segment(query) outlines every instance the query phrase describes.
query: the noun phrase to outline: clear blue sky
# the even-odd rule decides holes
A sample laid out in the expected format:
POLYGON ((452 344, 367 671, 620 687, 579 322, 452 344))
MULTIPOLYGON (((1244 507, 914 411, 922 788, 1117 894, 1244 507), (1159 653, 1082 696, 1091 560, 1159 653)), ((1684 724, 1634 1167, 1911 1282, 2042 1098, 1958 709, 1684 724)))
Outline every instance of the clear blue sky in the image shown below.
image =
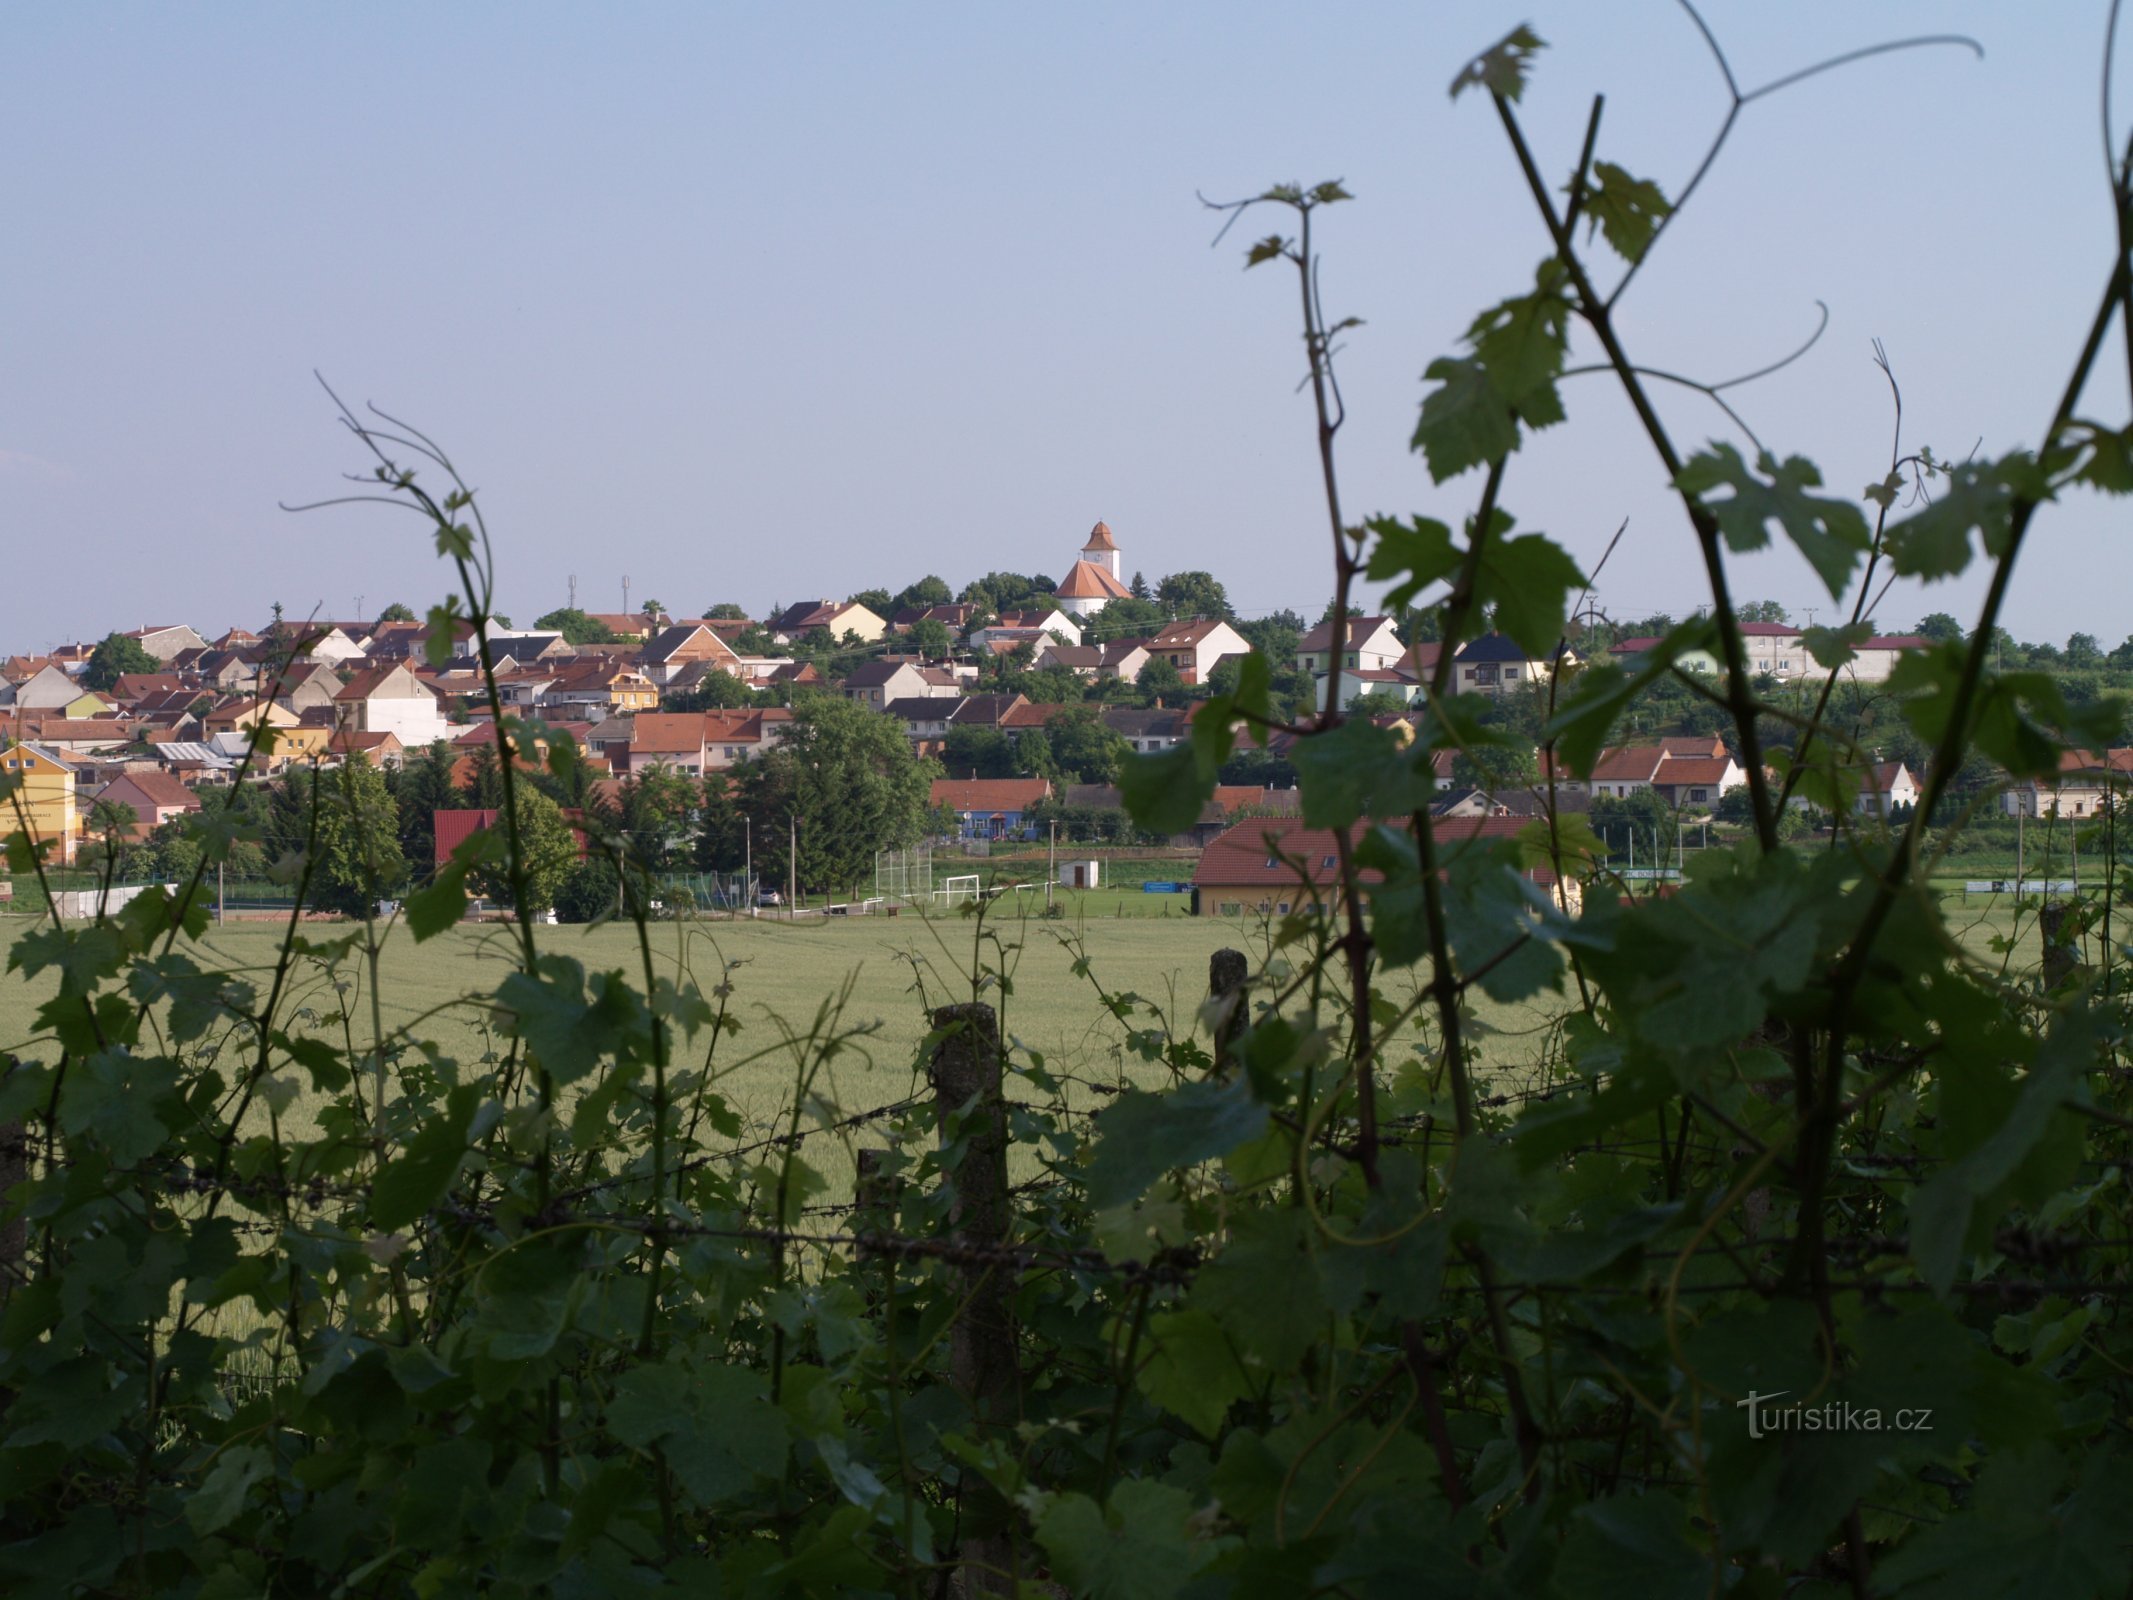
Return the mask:
MULTIPOLYGON (((653 597, 686 613, 1006 568, 1059 575, 1097 518, 1110 521, 1131 571, 1216 570, 1241 609, 1318 611, 1330 586, 1290 283, 1242 263, 1193 198, 1340 175, 1359 197, 1326 219, 1330 307, 1365 318, 1343 360, 1353 419, 1343 441, 1349 508, 1457 515, 1475 482, 1434 487, 1406 448, 1425 367, 1485 304, 1528 283, 1544 239, 1487 104, 1445 95, 1461 61, 1525 18, 1549 41, 1525 113, 1550 174, 1567 174, 1592 91, 1610 94, 1600 153, 1676 193, 1726 105, 1719 80, 1686 18, 1664 0, 1538 0, 1535 4, 1267 5, 100 5, 15 8, 0 61, 0 529, 0 647, 19 650, 151 621, 260 625, 271 602, 330 615, 436 600, 448 579, 414 524, 382 511, 283 514, 361 464, 310 372, 432 430, 472 474, 500 539, 504 607, 522 620, 563 601, 569 573, 590 610, 653 597)), ((1907 439, 1954 455, 2035 442, 2111 260, 2096 94, 2104 5, 1712 0, 1706 12, 1748 85, 1849 47, 1911 32, 1970 32, 1987 55, 1942 49, 1851 67, 1750 108, 1709 180, 1624 304, 1624 335, 1644 361, 1717 378, 1760 365, 1797 343, 1829 302, 1829 330, 1806 360, 1736 398, 1774 449, 1811 455, 1847 494, 1885 470, 1890 416, 1869 341, 1883 339, 1905 387, 1907 439)), ((1625 516, 1631 531, 1601 585, 1611 611, 1691 610, 1701 597, 1688 533, 1653 457, 1604 379, 1570 387, 1571 422, 1515 458, 1505 502, 1589 561, 1625 516)), ((2022 638, 2129 634, 2127 506, 2088 501, 2045 513, 2006 620, 2022 638)), ((1739 563, 1736 593, 1831 607, 1790 551, 1739 563)), ((1978 583, 1892 594, 1880 620, 1975 609, 1978 583)), ((1727 431, 1706 402, 1676 393, 1664 405, 1684 442, 1727 431)), ((2085 410, 2115 424, 2128 413, 2124 364, 2106 363, 2085 410)))

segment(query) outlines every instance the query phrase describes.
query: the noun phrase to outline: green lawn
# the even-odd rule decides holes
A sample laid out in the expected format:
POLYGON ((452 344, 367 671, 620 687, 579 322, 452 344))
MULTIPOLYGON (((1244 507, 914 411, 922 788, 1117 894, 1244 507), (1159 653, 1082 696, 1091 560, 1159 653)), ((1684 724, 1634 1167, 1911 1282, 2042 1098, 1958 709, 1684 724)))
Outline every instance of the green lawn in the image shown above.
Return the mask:
MULTIPOLYGON (((1126 1026, 1100 1006, 1094 984, 1136 993, 1182 1030, 1195 1028, 1212 950, 1242 943, 1256 966, 1265 956, 1264 931, 1241 920, 1107 915, 1104 895, 1063 896, 1067 919, 988 917, 983 949, 973 948, 981 925, 969 916, 654 923, 656 968, 713 996, 724 974, 741 1031, 719 1044, 720 1088, 749 1121, 764 1126, 789 1104, 803 1050, 794 1045, 826 1003, 841 1007, 839 1028, 860 1033, 829 1062, 816 1093, 847 1112, 893 1103, 919 1087, 914 1070, 929 1007, 970 997, 973 966, 1005 968, 1009 992, 988 978, 981 997, 1004 1009, 1006 1030, 1026 1051, 1041 1052, 1055 1072, 1106 1084, 1147 1080, 1153 1070, 1125 1047, 1126 1026), (1077 940, 1094 978, 1076 976, 1077 940)), ((516 949, 504 927, 465 925, 421 946, 400 930, 388 940, 382 962, 381 1002, 387 1029, 407 1026, 455 1058, 474 1059, 499 1044, 485 999, 512 969, 516 949)), ((336 972, 310 961, 300 962, 282 1012, 293 1030, 340 1038, 345 1014, 359 1050, 369 1039, 368 974, 353 960, 336 972)), ((1545 993, 1524 1005, 1480 1005, 1482 1077, 1502 1088, 1528 1080, 1565 999, 1545 993)), ((1973 895, 1967 908, 1957 894, 1944 904, 1951 930, 1972 959, 2019 973, 2039 958, 2034 912, 1973 895), (2014 932, 2011 954, 1991 946, 2014 932)), ((633 929, 541 927, 543 949, 574 957, 593 969, 638 970, 633 929)), ((199 956, 266 981, 284 929, 258 922, 209 931, 199 956)), ((0 977, 0 1050, 29 1044, 36 1010, 55 980, 0 977)), ((1398 1003, 1413 997, 1421 971, 1387 974, 1382 987, 1398 1003)), ((20 916, 0 918, 0 947, 9 946, 35 923, 20 916)), ((1414 1050, 1413 1024, 1387 1053, 1392 1069, 1414 1050)), ((345 931, 335 924, 307 924, 305 935, 323 941, 345 931)), ((1133 1026, 1150 1027, 1157 1018, 1142 1012, 1133 1026)))

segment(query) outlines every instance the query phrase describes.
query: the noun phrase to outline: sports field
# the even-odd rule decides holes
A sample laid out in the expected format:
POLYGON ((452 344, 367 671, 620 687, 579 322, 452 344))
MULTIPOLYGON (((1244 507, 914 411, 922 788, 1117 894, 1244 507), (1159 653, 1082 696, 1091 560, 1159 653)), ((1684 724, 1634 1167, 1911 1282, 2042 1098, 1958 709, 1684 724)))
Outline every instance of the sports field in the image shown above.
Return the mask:
MULTIPOLYGON (((1072 920, 960 915, 931 918, 663 922, 652 924, 654 968, 726 1006, 741 1030, 721 1041, 715 1066, 721 1091, 746 1119, 762 1127, 789 1106, 810 1027, 826 1005, 836 1009, 835 1031, 850 1036, 811 1087, 820 1099, 849 1113, 895 1102, 920 1088, 917 1058, 932 1007, 977 995, 1001 1010, 1005 1030, 1024 1052, 1039 1052, 1053 1073, 1106 1085, 1152 1081, 1156 1071, 1128 1047, 1128 1029, 1195 1030, 1213 950, 1242 945, 1256 970, 1267 954, 1264 929, 1232 919, 1097 917, 1072 920), (1097 987, 1140 997, 1125 1020, 1104 1008, 1097 987)), ((470 923, 419 946, 401 929, 388 938, 381 962, 383 1022, 464 1061, 504 1047, 488 997, 513 968, 517 954, 508 929, 470 923)), ((365 965, 349 957, 334 968, 319 960, 299 961, 280 1011, 288 1030, 369 1045, 370 1009, 365 965)), ((1520 1006, 1478 1005, 1482 1076, 1498 1087, 1517 1088, 1529 1079, 1565 999, 1545 993, 1520 1006)), ((2011 975, 2034 968, 2038 951, 2033 910, 2018 914, 2008 898, 1952 897, 1945 907, 1952 931, 1972 959, 2011 975)), ((575 958, 592 970, 622 969, 638 981, 639 957, 632 928, 553 926, 537 930, 542 950, 575 958)), ((286 930, 282 923, 251 923, 210 930, 196 958, 265 983, 286 930)), ((0 1050, 31 1045, 36 1007, 53 991, 54 978, 0 975, 0 1050)), ((1420 973, 1386 974, 1382 987, 1397 1003, 1411 997, 1420 973)), ((1386 1055, 1394 1071, 1422 1040, 1411 1024, 1386 1055)), ((0 918, 0 951, 36 924, 27 917, 0 918)), ((304 937, 324 943, 351 931, 345 924, 305 924, 304 937)))

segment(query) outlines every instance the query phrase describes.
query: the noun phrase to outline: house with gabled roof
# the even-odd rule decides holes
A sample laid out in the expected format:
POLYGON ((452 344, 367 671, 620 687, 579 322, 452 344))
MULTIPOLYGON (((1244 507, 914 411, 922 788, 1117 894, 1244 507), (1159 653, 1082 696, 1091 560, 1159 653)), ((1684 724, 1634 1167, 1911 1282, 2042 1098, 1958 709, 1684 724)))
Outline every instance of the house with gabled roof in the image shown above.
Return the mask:
MULTIPOLYGON (((1901 808, 1916 807, 1922 792, 1921 786, 1905 762, 1878 760, 1863 771, 1860 789, 1854 800, 1854 810, 1860 814, 1888 820, 1901 808)), ((2133 751, 2125 751, 2126 756, 2133 757, 2133 751)))
POLYGON ((923 666, 913 657, 878 659, 861 663, 839 684, 839 691, 847 698, 879 710, 894 700, 917 698, 953 698, 961 696, 961 680, 950 670, 923 666))
POLYGON ((1150 708, 1104 707, 1099 713, 1099 719, 1105 726, 1121 736, 1134 752, 1146 754, 1158 753, 1172 748, 1190 737, 1189 708, 1150 708))
POLYGON ((970 602, 934 604, 922 607, 904 607, 895 612, 888 621, 892 632, 907 633, 921 621, 937 621, 947 628, 952 636, 959 636, 969 628, 978 614, 978 607, 970 602))
POLYGON ((16 685, 13 704, 20 711, 59 711, 78 699, 83 692, 77 681, 55 664, 48 661, 16 685))
POLYGON ((931 802, 935 810, 955 813, 958 838, 995 840, 1019 837, 1035 837, 1037 825, 1026 817, 1030 809, 1053 794, 1050 780, 1040 777, 997 779, 936 779, 931 786, 931 802))
POLYGON ((1103 659, 1103 647, 1093 645, 1067 645, 1054 642, 1040 647, 1032 659, 1032 667, 1039 670, 1052 669, 1065 670, 1086 681, 1095 681, 1103 659))
POLYGON ((382 769, 394 769, 403 766, 406 755, 405 746, 396 734, 389 731, 367 732, 344 728, 332 731, 324 750, 324 756, 335 761, 343 761, 358 755, 372 766, 382 769))
POLYGON ((3 832, 26 830, 34 846, 50 841, 48 859, 64 866, 75 860, 80 824, 78 805, 76 764, 59 752, 36 743, 15 742, 0 750, 0 775, 19 780, 20 787, 8 803, 11 814, 19 806, 20 816, 11 816, 3 832))
POLYGON ((336 692, 335 699, 339 726, 361 732, 393 732, 407 748, 451 736, 451 726, 441 712, 437 695, 403 660, 362 670, 336 692))
MULTIPOLYGON (((1497 697, 1516 692, 1535 682, 1544 682, 1551 676, 1557 661, 1529 657, 1522 647, 1505 635, 1490 631, 1464 643, 1454 656, 1452 688, 1457 693, 1479 693, 1497 697)), ((1557 660, 1574 664, 1574 658, 1564 647, 1558 647, 1557 660)))
POLYGON ((545 683, 531 698, 545 715, 573 718, 596 722, 611 714, 634 714, 641 711, 657 711, 661 691, 643 671, 613 658, 592 657, 555 665, 544 675, 545 683))
POLYGON ((2000 805, 2005 816, 2088 818, 2100 814, 2114 791, 2122 795, 2133 783, 2133 747, 2117 747, 2100 752, 2073 749, 2060 752, 2057 773, 2047 779, 2023 779, 2011 783, 2001 792, 2000 805))
POLYGON ((841 640, 849 632, 865 642, 877 642, 888 630, 887 622, 865 606, 851 602, 824 600, 802 602, 789 607, 767 625, 773 639, 780 643, 790 643, 803 638, 819 629, 826 630, 833 639, 841 640))
POLYGON ((718 632, 701 620, 671 625, 663 629, 645 644, 639 659, 639 668, 653 683, 663 686, 672 683, 689 665, 702 664, 730 671, 738 667, 739 655, 718 632))
POLYGON ((1082 643, 1083 631, 1080 620, 1057 605, 1051 607, 1002 612, 991 620, 969 628, 965 634, 965 643, 974 650, 984 650, 996 637, 1041 646, 1048 639, 1071 645, 1082 643))
POLYGON ((1561 779, 1564 789, 1584 788, 1594 798, 1622 799, 1649 789, 1673 807, 1714 805, 1723 795, 1746 784, 1748 775, 1718 736, 1674 736, 1652 743, 1602 749, 1589 778, 1580 784, 1575 780, 1561 779))
POLYGON ((122 673, 107 693, 116 704, 133 707, 150 697, 186 690, 187 686, 183 677, 174 672, 157 673, 122 673))
POLYGON ((134 813, 137 823, 128 836, 139 839, 168 822, 202 809, 197 795, 174 775, 162 770, 142 770, 123 773, 113 779, 94 795, 92 804, 124 805, 134 813))
MULTIPOLYGON (((1406 647, 1400 639, 1391 616, 1350 614, 1346 619, 1345 641, 1340 652, 1342 670, 1389 670, 1398 667, 1406 647)), ((1303 634, 1297 643, 1295 661, 1298 670, 1323 678, 1330 673, 1333 662, 1333 625, 1329 618, 1303 634)))
POLYGON ((140 627, 127 631, 123 636, 134 640, 159 661, 168 662, 184 650, 203 647, 207 642, 195 629, 182 624, 140 627))
POLYGON ((1189 685, 1205 684, 1217 663, 1228 657, 1249 655, 1251 644, 1226 620, 1201 618, 1165 623, 1145 643, 1151 657, 1168 661, 1189 685))

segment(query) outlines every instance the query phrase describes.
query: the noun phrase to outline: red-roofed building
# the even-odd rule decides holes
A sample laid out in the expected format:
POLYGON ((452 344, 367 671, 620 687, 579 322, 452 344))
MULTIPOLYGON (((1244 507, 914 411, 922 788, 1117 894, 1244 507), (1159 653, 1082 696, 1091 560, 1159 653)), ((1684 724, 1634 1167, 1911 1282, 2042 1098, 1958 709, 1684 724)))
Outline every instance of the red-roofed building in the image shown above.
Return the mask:
POLYGON ((124 805, 131 809, 138 821, 127 836, 137 840, 167 822, 201 809, 199 798, 176 777, 164 772, 145 770, 125 773, 114 779, 95 795, 92 804, 124 805))
POLYGON ((998 839, 1035 836, 1036 824, 1026 819, 1026 812, 1053 793, 1050 781, 1044 778, 958 779, 935 779, 931 792, 932 806, 956 813, 959 836, 966 839, 998 839))
MULTIPOLYGON (((1255 818, 1229 827, 1207 844, 1193 877, 1195 912, 1204 916, 1284 915, 1318 905, 1336 909, 1342 895, 1335 833, 1305 826, 1300 816, 1255 818)), ((1525 817, 1442 817, 1432 825, 1440 860, 1447 862, 1467 851, 1505 846, 1530 825, 1525 817)), ((1582 888, 1574 879, 1560 882, 1549 867, 1518 867, 1519 874, 1545 890, 1573 915, 1581 906, 1582 888)), ((1379 874, 1366 870, 1357 877, 1366 892, 1379 881, 1379 874)), ((1359 839, 1369 824, 1360 822, 1349 832, 1351 841, 1359 839)))

